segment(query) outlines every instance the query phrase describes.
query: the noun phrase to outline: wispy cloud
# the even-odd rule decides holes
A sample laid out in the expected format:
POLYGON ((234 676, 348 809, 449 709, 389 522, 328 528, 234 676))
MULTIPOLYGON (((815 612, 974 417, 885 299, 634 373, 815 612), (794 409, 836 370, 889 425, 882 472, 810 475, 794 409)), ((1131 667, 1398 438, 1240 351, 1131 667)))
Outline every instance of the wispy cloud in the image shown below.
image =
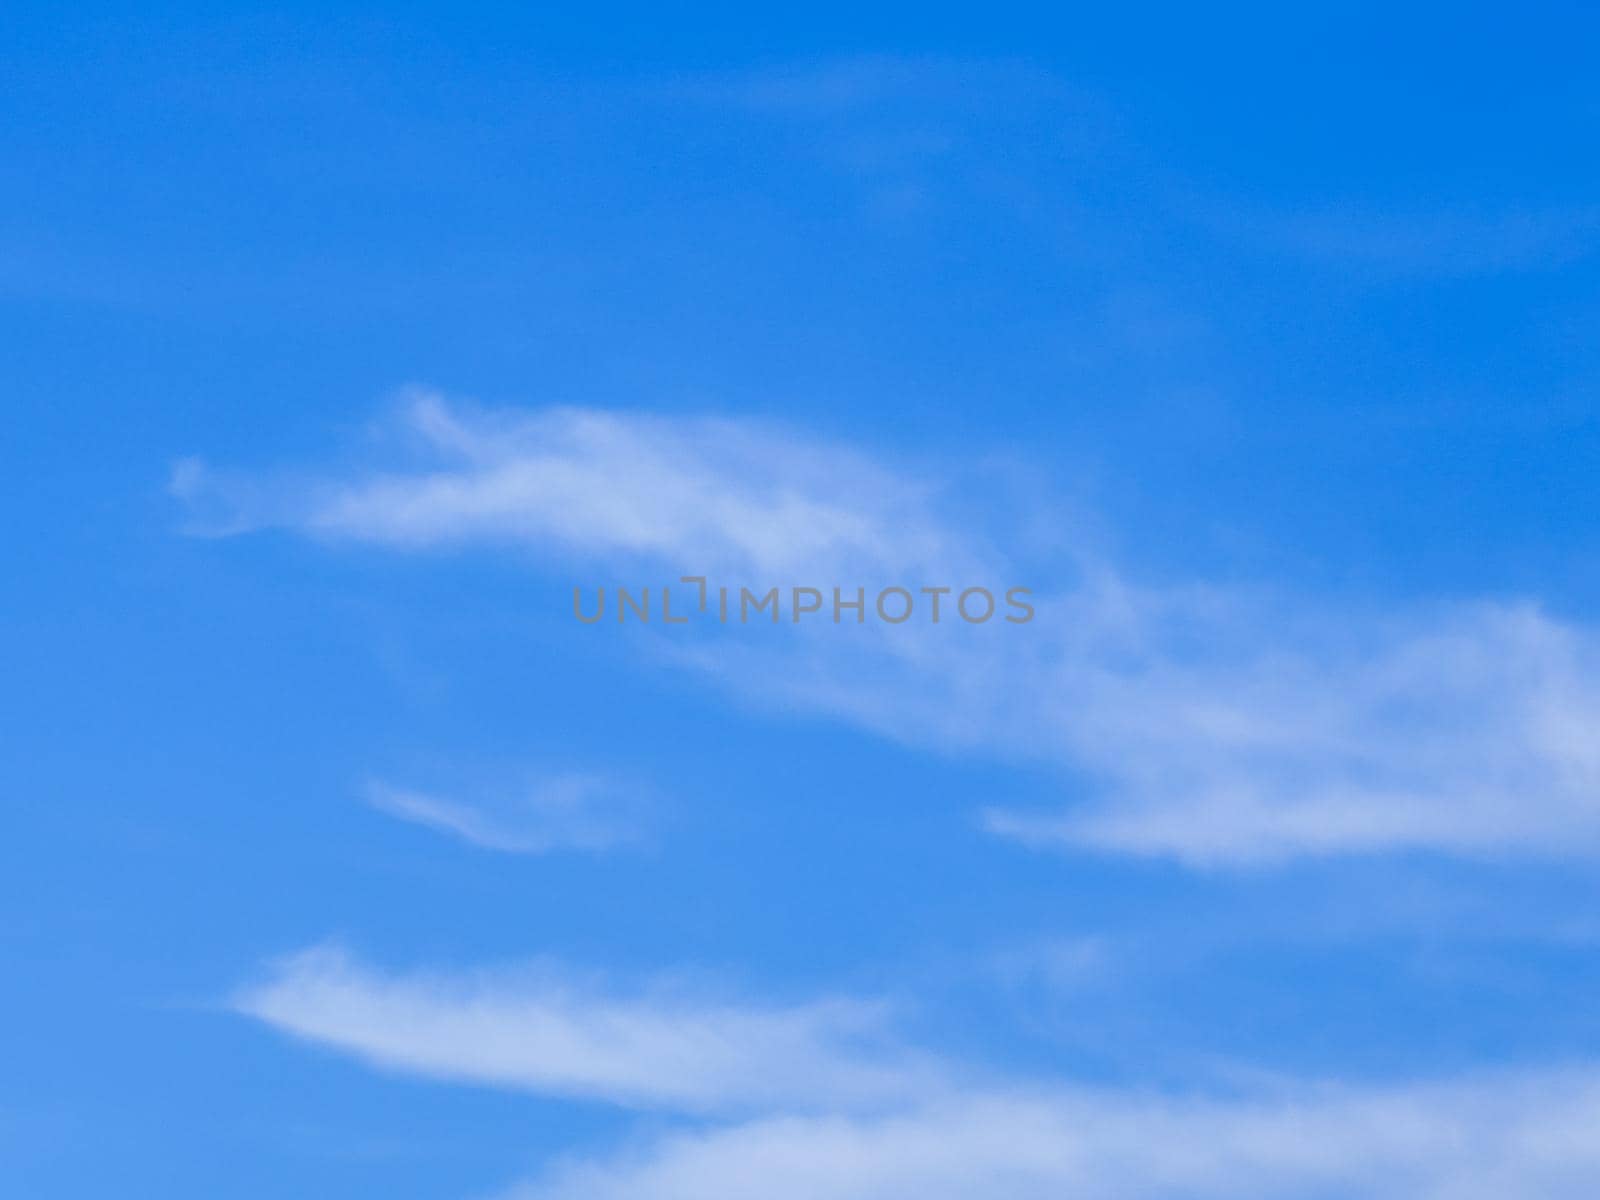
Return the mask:
MULTIPOLYGON (((1110 784, 1105 798, 1061 817, 991 812, 990 828, 1023 837, 1214 862, 1381 849, 1439 849, 1480 856, 1507 852, 1594 853, 1600 844, 1600 753, 1582 731, 1600 717, 1600 670, 1593 633, 1558 621, 1531 605, 1479 604, 1395 621, 1339 627, 1336 613, 1292 640, 1266 627, 1218 663, 1163 654, 1132 675, 1103 675, 1084 690, 1075 756, 1110 784)), ((1230 620, 1215 633, 1238 638, 1230 620)))
POLYGON ((236 994, 233 1008, 292 1035, 336 1049, 382 1067, 437 1078, 639 1107, 694 1112, 852 1110, 904 1099, 932 1085, 929 1066, 893 1046, 884 1034, 882 1006, 847 1000, 819 1001, 790 1006, 756 1006, 719 999, 683 981, 658 978, 629 993, 553 965, 466 975, 385 973, 362 965, 337 949, 323 946, 278 962, 265 980, 236 994))
POLYGON ((1183 1099, 1109 1089, 977 1094, 940 1100, 907 1112, 875 1117, 780 1117, 672 1136, 613 1160, 570 1164, 507 1194, 507 1200, 733 1200, 756 1195, 775 1200, 1042 1200, 1142 1197, 1264 1197, 1307 1200, 1335 1195, 1366 1200, 1497 1200, 1510 1195, 1572 1200, 1589 1196, 1600 1164, 1600 1146, 1590 1133, 1600 1116, 1600 1080, 1593 1072, 1501 1076, 1420 1086, 1352 1088, 1298 1086, 1267 1096, 1183 1099))
POLYGON ((757 422, 714 418, 680 419, 576 409, 554 409, 531 413, 474 412, 426 391, 413 391, 400 416, 404 430, 420 448, 423 460, 413 469, 369 471, 348 479, 295 480, 276 489, 252 477, 214 470, 197 458, 175 467, 171 490, 225 533, 279 525, 334 541, 367 541, 410 550, 469 543, 522 546, 584 557, 655 559, 691 571, 741 572, 759 578, 785 579, 853 566, 905 572, 952 552, 929 512, 932 488, 842 448, 818 445, 757 422))
POLYGON ((507 1193, 507 1200, 736 1200, 756 1194, 776 1200, 1054 1200, 1058 1197, 1207 1196, 1402 1198, 1588 1197, 1600 1162, 1600 1074, 1588 1067, 1507 1072, 1422 1082, 1356 1084, 1257 1078, 1219 1090, 1182 1094, 1123 1085, 1083 1086, 994 1076, 908 1049, 890 1026, 884 1006, 839 999, 782 1006, 716 1000, 681 983, 656 981, 627 992, 551 965, 519 972, 387 974, 325 947, 292 957, 235 999, 236 1009, 284 1031, 390 1069, 438 1079, 598 1100, 685 1115, 693 1121, 612 1155, 567 1161, 507 1193))
POLYGON ((371 806, 394 817, 444 832, 481 847, 511 853, 534 854, 563 849, 599 851, 636 841, 642 836, 641 809, 616 782, 593 774, 565 774, 542 779, 505 797, 473 804, 370 780, 362 794, 371 806))
MULTIPOLYGON (((1600 641, 1592 629, 1557 619, 1532 602, 1483 600, 1398 605, 1385 612, 1334 609, 1311 598, 1189 583, 1140 583, 1050 510, 1018 511, 1013 522, 984 522, 991 500, 953 472, 885 463, 865 453, 756 423, 576 411, 474 413, 425 394, 412 400, 405 421, 429 457, 413 468, 334 477, 262 502, 271 489, 247 479, 230 530, 272 521, 321 537, 417 549, 478 542, 667 573, 723 573, 735 582, 1033 583, 1035 574, 1062 581, 1037 597, 1038 617, 1027 627, 909 625, 794 629, 771 638, 660 638, 660 651, 762 704, 828 714, 908 743, 1048 763, 1069 770, 1075 805, 1043 814, 994 806, 985 819, 990 831, 1036 843, 1175 857, 1196 864, 1271 862, 1296 856, 1418 849, 1467 854, 1593 854, 1600 850, 1600 747, 1589 733, 1600 721, 1600 641)), ((227 488, 209 495, 202 467, 183 468, 184 495, 227 507, 227 488)))

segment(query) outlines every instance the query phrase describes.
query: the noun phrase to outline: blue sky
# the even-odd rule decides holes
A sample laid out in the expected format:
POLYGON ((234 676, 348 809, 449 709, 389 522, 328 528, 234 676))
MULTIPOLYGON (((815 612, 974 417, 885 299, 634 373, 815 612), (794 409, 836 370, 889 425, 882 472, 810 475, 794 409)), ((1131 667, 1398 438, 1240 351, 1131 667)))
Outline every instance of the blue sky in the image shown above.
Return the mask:
POLYGON ((1600 547, 1592 518, 1600 328, 1594 15, 1577 6, 1021 10, 726 13, 631 9, 88 7, 10 12, 0 42, 0 361, 9 398, 0 641, 6 821, 0 843, 0 1182, 7 1194, 611 1200, 956 1200, 1008 1196, 1590 1197, 1599 1171, 1600 547), (737 586, 1029 586, 1038 608, 1029 624, 580 625, 572 589, 659 586, 689 573, 737 586))

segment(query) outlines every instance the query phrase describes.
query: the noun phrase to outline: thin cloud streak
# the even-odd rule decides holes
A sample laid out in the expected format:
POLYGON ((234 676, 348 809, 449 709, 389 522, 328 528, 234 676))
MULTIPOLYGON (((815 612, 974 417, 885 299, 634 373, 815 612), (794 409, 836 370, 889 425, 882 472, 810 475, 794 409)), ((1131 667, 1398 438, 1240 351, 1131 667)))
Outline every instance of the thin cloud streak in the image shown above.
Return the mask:
POLYGON ((603 851, 638 841, 644 835, 637 805, 626 802, 618 785, 597 776, 576 774, 548 778, 519 792, 514 798, 491 804, 470 804, 377 781, 369 782, 362 793, 370 806, 393 817, 452 835, 470 844, 504 853, 539 854, 559 850, 603 851))
POLYGON ((932 489, 841 448, 817 445, 758 422, 717 418, 680 419, 576 409, 550 409, 532 413, 477 412, 448 404, 434 392, 409 392, 400 416, 401 429, 423 452, 416 469, 366 471, 348 479, 295 480, 276 490, 260 479, 216 471, 200 459, 185 459, 174 468, 170 489, 219 534, 286 526, 332 542, 370 542, 410 551, 464 544, 520 546, 566 557, 663 561, 687 572, 721 571, 758 579, 803 578, 851 566, 904 574, 951 558, 955 550, 929 512, 932 489))
POLYGON ((716 1001, 661 980, 627 994, 553 965, 519 972, 385 974, 325 946, 289 958, 235 998, 234 1009, 285 1032, 388 1069, 433 1079, 582 1098, 676 1114, 688 1121, 614 1153, 568 1160, 503 1194, 503 1200, 739 1200, 754 1195, 780 1200, 1047 1200, 1145 1196, 1495 1200, 1510 1195, 1572 1200, 1589 1196, 1600 1165, 1600 1070, 1587 1066, 1509 1071, 1422 1082, 1352 1083, 1260 1079, 1220 1091, 1178 1094, 1123 1085, 1075 1086, 986 1075, 908 1048, 898 1040, 882 1006, 838 999, 784 1006, 716 1001))
MULTIPOLYGON (((466 544, 520 547, 547 561, 601 561, 619 569, 718 574, 735 583, 1028 583, 1031 563, 1068 582, 1036 595, 1037 618, 1025 627, 941 625, 792 627, 767 638, 662 635, 653 648, 761 706, 830 716, 912 745, 1047 764, 1062 770, 1078 802, 1055 812, 1017 812, 996 804, 983 817, 989 831, 1037 845, 1177 858, 1196 866, 1234 866, 1329 855, 1418 850, 1473 856, 1598 854, 1600 839, 1600 643, 1594 630, 1557 619, 1530 601, 1470 600, 1365 613, 1334 610, 1312 599, 1205 585, 1139 583, 1060 520, 1052 560, 987 531, 975 516, 987 502, 952 475, 879 462, 864 453, 758 423, 570 410, 484 414, 420 393, 411 399, 404 425, 430 458, 422 467, 332 478, 265 501, 260 481, 239 480, 240 512, 228 513, 230 490, 192 462, 177 481, 190 504, 222 511, 228 531, 279 523, 328 540, 371 542, 411 551, 466 544)), ((1052 523, 1036 511, 1018 513, 1010 528, 1052 523)))
POLYGON ((1600 1156, 1592 1131, 1600 1117, 1600 1075, 1585 1071, 1514 1074, 1427 1085, 1356 1088, 1302 1086, 1270 1096, 1184 1099, 1105 1089, 967 1095, 884 1117, 782 1117, 663 1137, 651 1146, 607 1160, 570 1163, 505 1194, 502 1200, 738 1200, 757 1195, 769 1200, 1056 1200, 1118 1200, 1126 1196, 1382 1200, 1499 1200, 1507 1196, 1578 1200, 1591 1196, 1600 1156))
POLYGON ((292 1036, 349 1054, 380 1067, 443 1080, 605 1102, 633 1108, 694 1112, 855 1110, 897 1102, 936 1086, 928 1063, 895 1048, 883 1035, 883 1007, 845 999, 788 1006, 755 1006, 721 1000, 672 980, 655 980, 628 994, 556 966, 460 975, 387 973, 363 965, 335 947, 317 947, 278 962, 263 981, 237 993, 231 1007, 292 1036))

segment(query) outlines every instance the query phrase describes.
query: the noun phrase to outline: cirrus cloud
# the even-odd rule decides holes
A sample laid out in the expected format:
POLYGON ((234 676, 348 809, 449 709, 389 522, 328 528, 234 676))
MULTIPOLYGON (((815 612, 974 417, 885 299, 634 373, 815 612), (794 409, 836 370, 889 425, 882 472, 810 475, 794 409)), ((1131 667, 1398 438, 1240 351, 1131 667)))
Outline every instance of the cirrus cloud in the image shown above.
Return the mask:
POLYGON ((908 744, 1048 764, 1077 800, 1051 813, 990 806, 986 828, 1031 844, 1172 857, 1197 865, 1241 865, 1307 856, 1418 850, 1467 855, 1592 855, 1600 850, 1600 750, 1590 732, 1600 721, 1600 636, 1525 599, 1465 598, 1354 611, 1304 596, 1186 581, 1138 581, 1050 509, 1017 510, 999 533, 977 515, 987 504, 958 473, 880 461, 865 452, 756 422, 577 410, 482 412, 424 393, 411 396, 402 427, 424 450, 422 463, 315 478, 287 488, 185 462, 173 487, 219 533, 279 524, 331 542, 366 542, 414 552, 459 545, 517 548, 539 563, 603 562, 618 568, 724 576, 730 584, 1027 582, 1029 570, 1068 580, 1036 595, 1037 618, 1026 627, 899 626, 797 628, 764 640, 662 632, 655 651, 762 705, 845 720, 908 744))

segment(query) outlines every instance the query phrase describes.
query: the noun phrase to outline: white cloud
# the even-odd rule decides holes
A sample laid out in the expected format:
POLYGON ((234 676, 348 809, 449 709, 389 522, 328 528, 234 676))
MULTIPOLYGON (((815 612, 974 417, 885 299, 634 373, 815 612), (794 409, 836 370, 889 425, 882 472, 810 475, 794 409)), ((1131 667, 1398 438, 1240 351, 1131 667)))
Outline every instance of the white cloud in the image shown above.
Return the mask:
POLYGON ((882 1200, 1119 1200, 1124 1197, 1255 1197, 1368 1200, 1500 1200, 1508 1196, 1587 1200, 1600 1173, 1600 1145, 1591 1132, 1600 1120, 1600 1080, 1592 1073, 1551 1073, 1388 1088, 1296 1088, 1267 1097, 1181 1099, 1114 1090, 973 1094, 882 1116, 780 1117, 668 1136, 645 1149, 607 1161, 570 1163, 508 1194, 507 1200, 692 1200, 882 1200))
POLYGON ((1196 865, 1265 864, 1301 856, 1420 850, 1475 856, 1592 855, 1600 851, 1600 745, 1586 732, 1600 725, 1600 644, 1591 630, 1557 620, 1530 603, 1448 605, 1382 618, 1209 591, 1142 589, 1102 572, 1072 591, 1039 598, 1036 622, 1021 628, 825 631, 825 637, 691 646, 684 659, 761 702, 834 715, 909 744, 1051 764, 1072 772, 1064 783, 1082 796, 1074 805, 1040 813, 992 802, 983 820, 989 831, 1033 843, 1174 858, 1196 865))
POLYGON ((230 531, 275 522, 321 537, 415 549, 474 543, 519 546, 558 560, 598 561, 669 580, 686 573, 720 576, 733 583, 1036 585, 1036 568, 1071 581, 1036 596, 1037 618, 1027 626, 786 627, 766 638, 661 637, 661 652, 768 706, 831 715, 911 744, 1030 760, 1067 769, 1082 800, 1064 811, 1022 814, 997 804, 984 818, 991 831, 1035 843, 1176 857, 1195 864, 1270 862, 1298 856, 1418 849, 1474 855, 1596 853, 1600 836, 1600 639, 1529 604, 1485 601, 1419 606, 1384 614, 1332 610, 1312 600, 1205 586, 1137 584, 1049 510, 1018 513, 1003 537, 986 533, 980 517, 993 503, 949 471, 888 466, 860 452, 756 423, 563 410, 515 414, 471 413, 427 394, 412 398, 405 424, 430 458, 411 470, 349 475, 278 490, 185 464, 174 486, 230 531))
POLYGON ((956 1200, 1154 1197, 1239 1197, 1494 1200, 1509 1196, 1586 1200, 1600 1171, 1600 1073, 1589 1067, 1502 1072, 1420 1082, 1354 1084, 1241 1076, 1224 1090, 1178 1094, 1123 1085, 1071 1086, 993 1077, 911 1051, 895 1038, 882 1007, 841 1000, 781 1006, 715 1001, 662 981, 627 996, 553 967, 514 973, 386 975, 319 948, 279 963, 268 980, 236 997, 235 1008, 287 1032, 395 1070, 432 1078, 613 1102, 679 1114, 680 1120, 609 1155, 561 1161, 506 1194, 505 1200, 746 1200, 956 1200))
MULTIPOLYGON (((1071 758, 1103 781, 1103 797, 1073 812, 1054 816, 990 813, 989 827, 1016 836, 1208 862, 1279 859, 1302 854, 1432 848, 1472 855, 1524 852, 1592 854, 1600 847, 1600 748, 1583 732, 1600 719, 1600 668, 1591 632, 1562 624, 1532 606, 1482 605, 1433 614, 1433 624, 1367 625, 1307 630, 1290 639, 1266 626, 1220 662, 1191 662, 1165 653, 1132 670, 1093 672, 1056 696, 1075 699, 1080 716, 1065 719, 1071 758)), ((1216 636, 1239 637, 1226 617, 1216 636)), ((1196 621, 1189 632, 1203 635, 1208 623, 1196 621)))
POLYGON ((596 775, 570 774, 545 778, 509 797, 474 805, 376 781, 370 782, 363 793, 369 805, 392 816, 444 832, 481 847, 511 853, 536 854, 562 849, 600 851, 639 840, 642 829, 638 805, 625 798, 618 784, 596 775))
POLYGON ((280 524, 334 541, 365 541, 414 550, 463 543, 516 545, 588 559, 652 559, 685 573, 723 572, 776 580, 811 578, 819 571, 852 568, 904 573, 951 556, 941 528, 929 519, 930 489, 838 447, 819 446, 751 421, 683 419, 571 409, 515 414, 471 413, 428 392, 412 392, 402 412, 405 431, 419 442, 427 461, 413 470, 366 472, 346 480, 297 480, 279 489, 213 470, 196 458, 176 465, 172 492, 212 517, 221 533, 280 524))
POLYGON ((883 1035, 881 1006, 845 1000, 812 1002, 788 1007, 744 1005, 714 998, 681 984, 657 980, 632 995, 618 995, 572 972, 549 966, 516 972, 386 974, 363 966, 336 949, 319 948, 285 959, 262 982, 237 994, 234 1009, 299 1038, 337 1049, 382 1067, 437 1078, 562 1096, 590 1098, 633 1107, 702 1112, 749 1110, 848 1110, 900 1100, 932 1085, 928 1065, 894 1048, 883 1035))

